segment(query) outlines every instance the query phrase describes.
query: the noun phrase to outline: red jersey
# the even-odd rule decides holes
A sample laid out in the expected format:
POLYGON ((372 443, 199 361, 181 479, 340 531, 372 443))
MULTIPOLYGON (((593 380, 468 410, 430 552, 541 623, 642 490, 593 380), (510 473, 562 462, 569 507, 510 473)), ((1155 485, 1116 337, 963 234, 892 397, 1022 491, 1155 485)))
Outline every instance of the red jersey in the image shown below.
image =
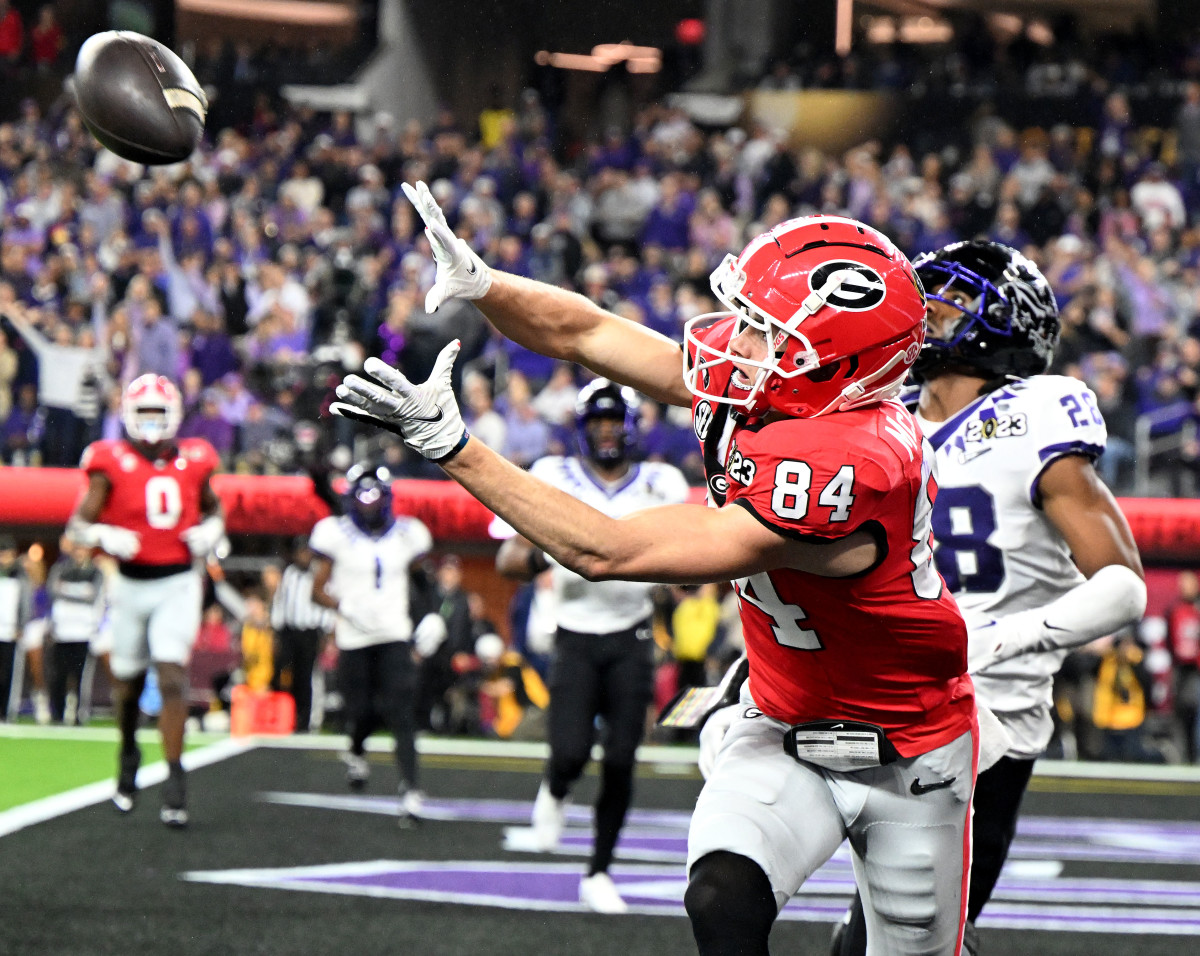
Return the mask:
POLYGON ((787 537, 831 541, 863 528, 879 540, 884 555, 874 568, 850 578, 830 578, 783 568, 736 581, 750 672, 750 689, 757 705, 769 716, 790 724, 827 719, 861 720, 881 726, 902 757, 913 756, 944 745, 972 727, 975 691, 966 672, 967 635, 963 618, 932 561, 930 514, 936 491, 932 451, 909 412, 894 401, 810 419, 789 418, 766 424, 746 424, 727 407, 698 398, 693 404, 695 429, 704 449, 711 503, 744 506, 761 522, 787 537))
POLYGON ((1170 648, 1175 664, 1196 665, 1200 652, 1200 611, 1193 602, 1184 600, 1171 607, 1168 613, 1170 648))
POLYGON ((181 536, 182 532, 198 524, 201 519, 201 495, 204 485, 219 465, 219 457, 210 443, 203 439, 187 438, 176 441, 174 456, 154 461, 147 458, 125 440, 104 440, 88 445, 80 465, 89 476, 97 473, 105 475, 111 484, 111 490, 97 520, 137 532, 140 537, 141 548, 130 563, 136 565, 183 565, 192 563, 192 556, 181 536))

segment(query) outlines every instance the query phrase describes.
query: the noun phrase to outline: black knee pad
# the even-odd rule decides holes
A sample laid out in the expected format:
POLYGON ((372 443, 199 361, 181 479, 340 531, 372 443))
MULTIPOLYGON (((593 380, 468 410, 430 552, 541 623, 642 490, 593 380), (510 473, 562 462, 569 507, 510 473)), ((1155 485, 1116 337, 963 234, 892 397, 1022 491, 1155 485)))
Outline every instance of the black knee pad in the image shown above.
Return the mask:
POLYGON ((703 857, 692 867, 684 900, 700 956, 766 956, 769 934, 777 913, 775 898, 766 874, 758 864, 746 857, 726 851, 716 851, 703 857))

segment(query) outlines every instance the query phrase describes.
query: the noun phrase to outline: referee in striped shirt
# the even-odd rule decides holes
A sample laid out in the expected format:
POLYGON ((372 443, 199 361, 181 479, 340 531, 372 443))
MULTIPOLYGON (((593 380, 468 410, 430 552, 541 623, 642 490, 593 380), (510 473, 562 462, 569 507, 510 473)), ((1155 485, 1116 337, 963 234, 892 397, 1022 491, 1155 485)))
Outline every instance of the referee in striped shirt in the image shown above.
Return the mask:
POLYGON ((313 670, 324 636, 330 632, 334 624, 334 612, 313 602, 312 553, 304 536, 295 541, 293 561, 284 570, 271 606, 271 624, 276 636, 275 670, 272 685, 275 689, 288 691, 294 697, 296 713, 296 732, 303 733, 311 728, 313 670), (290 680, 284 679, 284 673, 290 671, 290 680))

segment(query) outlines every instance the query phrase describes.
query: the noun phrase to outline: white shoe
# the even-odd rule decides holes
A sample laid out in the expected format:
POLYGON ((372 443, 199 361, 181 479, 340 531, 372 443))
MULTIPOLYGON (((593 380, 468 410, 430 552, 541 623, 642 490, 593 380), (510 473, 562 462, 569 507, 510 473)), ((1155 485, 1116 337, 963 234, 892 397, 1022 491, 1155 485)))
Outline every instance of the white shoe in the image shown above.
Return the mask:
POLYGON ((33 697, 35 721, 38 725, 48 725, 52 719, 47 696, 44 692, 35 692, 33 697))
POLYGON ((424 808, 424 795, 422 791, 411 789, 404 792, 401 797, 401 814, 407 816, 417 818, 421 818, 424 808))
POLYGON ((604 914, 625 914, 628 910, 628 906, 617 890, 615 885, 607 873, 599 872, 581 879, 579 893, 580 901, 593 912, 604 914))
POLYGON ((534 845, 543 852, 547 852, 557 847, 565 825, 565 800, 556 799, 550 792, 547 782, 543 781, 540 787, 533 806, 531 821, 534 845))
POLYGON ((346 778, 348 787, 353 791, 357 792, 362 791, 365 787, 370 775, 370 765, 365 755, 357 755, 347 751, 341 754, 341 759, 346 766, 346 778))

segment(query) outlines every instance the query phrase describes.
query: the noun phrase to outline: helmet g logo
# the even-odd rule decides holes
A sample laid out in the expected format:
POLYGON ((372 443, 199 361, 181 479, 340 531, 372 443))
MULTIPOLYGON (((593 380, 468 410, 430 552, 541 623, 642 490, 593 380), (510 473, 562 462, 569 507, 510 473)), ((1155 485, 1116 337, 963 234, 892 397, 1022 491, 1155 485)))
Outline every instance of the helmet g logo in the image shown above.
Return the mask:
POLYGON ((809 283, 813 291, 827 291, 826 302, 833 307, 846 311, 867 311, 879 305, 885 297, 887 287, 882 277, 868 266, 850 260, 834 260, 822 264, 810 274, 809 283))

